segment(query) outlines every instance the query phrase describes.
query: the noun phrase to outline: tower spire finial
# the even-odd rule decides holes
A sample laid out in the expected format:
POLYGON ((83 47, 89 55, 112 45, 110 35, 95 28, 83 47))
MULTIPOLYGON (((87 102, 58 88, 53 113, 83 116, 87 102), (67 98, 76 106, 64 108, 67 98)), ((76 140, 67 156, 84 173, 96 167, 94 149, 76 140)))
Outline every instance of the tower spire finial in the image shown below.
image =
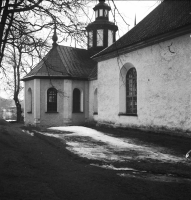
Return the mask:
POLYGON ((53 47, 58 45, 57 42, 58 39, 56 31, 56 22, 54 25, 54 33, 52 37, 53 43, 53 47))
POLYGON ((137 23, 136 22, 136 13, 135 15, 134 25, 135 27, 137 23))

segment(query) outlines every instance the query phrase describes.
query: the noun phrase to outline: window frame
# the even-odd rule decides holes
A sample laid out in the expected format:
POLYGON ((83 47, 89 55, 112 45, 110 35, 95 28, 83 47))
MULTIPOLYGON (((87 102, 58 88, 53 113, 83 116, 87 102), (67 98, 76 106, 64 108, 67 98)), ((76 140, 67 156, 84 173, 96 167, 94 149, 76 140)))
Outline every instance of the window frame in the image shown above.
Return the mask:
POLYGON ((135 68, 134 67, 129 69, 126 75, 126 114, 133 115, 137 115, 137 72, 135 68))
POLYGON ((88 32, 88 46, 89 48, 93 47, 93 31, 92 30, 88 32))
POLYGON ((27 105, 28 103, 27 109, 27 113, 32 113, 32 106, 33 108, 32 103, 33 105, 32 96, 32 89, 30 88, 28 88, 28 93, 27 91, 28 99, 27 97, 28 100, 27 105))
POLYGON ((99 15, 99 11, 97 9, 95 12, 95 17, 96 19, 99 15))
POLYGON ((104 15, 104 9, 102 8, 100 9, 99 10, 99 17, 103 17, 104 15))
POLYGON ((104 44, 104 29, 98 29, 97 32, 96 36, 97 34, 97 39, 96 43, 97 47, 102 47, 104 44))
POLYGON ((47 112, 51 112, 49 113, 54 112, 52 113, 57 112, 57 90, 54 88, 49 88, 47 91, 47 112), (50 100, 51 98, 51 102, 50 100))
POLYGON ((112 45, 114 42, 114 31, 109 29, 108 30, 108 46, 112 45), (111 41, 110 42, 110 40, 111 40, 111 41))
POLYGON ((93 115, 98 115, 98 94, 97 87, 94 91, 94 95, 93 106, 93 115))
POLYGON ((107 9, 104 9, 104 17, 108 17, 108 13, 109 13, 107 9))
POLYGON ((82 91, 78 88, 74 88, 73 93, 73 102, 72 106, 73 110, 73 113, 83 113, 83 91, 82 91))

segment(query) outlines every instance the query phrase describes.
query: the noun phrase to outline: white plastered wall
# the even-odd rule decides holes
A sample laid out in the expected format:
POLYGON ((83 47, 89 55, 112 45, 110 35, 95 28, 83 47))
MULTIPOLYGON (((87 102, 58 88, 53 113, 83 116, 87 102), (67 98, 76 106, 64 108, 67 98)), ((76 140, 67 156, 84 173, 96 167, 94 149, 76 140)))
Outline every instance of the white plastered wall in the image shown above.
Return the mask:
POLYGON ((41 83, 40 94, 41 94, 40 99, 40 106, 41 104, 40 111, 41 120, 40 118, 40 124, 46 126, 59 126, 63 125, 63 121, 64 105, 64 98, 67 98, 65 93, 64 92, 63 87, 64 89, 64 80, 60 79, 51 79, 53 80, 45 79, 40 79, 41 83), (55 87, 57 90, 58 91, 57 96, 57 112, 53 113, 51 113, 47 112, 47 90, 52 87, 55 87))
POLYGON ((24 120, 25 124, 29 125, 30 124, 34 124, 34 80, 29 80, 24 83, 24 91, 25 95, 24 100, 24 120), (31 90, 32 95, 32 99, 29 99, 30 97, 28 95, 28 91, 31 90), (30 109, 31 105, 28 104, 31 104, 31 100, 32 100, 32 109, 30 109))
POLYGON ((87 81, 74 80, 58 79, 36 79, 34 80, 30 80, 25 82, 25 123, 33 125, 51 126, 72 125, 70 124, 78 125, 82 124, 89 119, 89 82, 87 81), (47 90, 52 87, 54 87, 58 90, 57 97, 57 112, 51 113, 53 112, 47 112, 47 90), (81 113, 72 113, 73 93, 74 88, 78 88, 81 92, 81 113), (28 94, 27 92, 30 87, 32 91, 32 112, 27 111, 28 98, 28 94))
POLYGON ((74 80, 72 82, 72 103, 73 101, 73 90, 76 88, 80 90, 81 94, 81 104, 80 109, 81 107, 81 112, 79 113, 72 113, 72 124, 77 125, 83 124, 83 123, 89 119, 89 83, 88 81, 74 80))
MULTIPOLYGON (((89 121, 95 121, 93 120, 97 121, 97 114, 95 114, 95 110, 94 105, 95 107, 94 103, 95 105, 95 97, 94 93, 95 95, 95 91, 97 88, 97 94, 99 93, 98 88, 98 83, 97 85, 98 81, 96 80, 91 80, 93 81, 89 81, 89 121)), ((97 107, 99 106, 98 104, 97 107)))
POLYGON ((98 110, 98 120, 100 123, 113 124, 120 126, 142 127, 149 128, 174 130, 191 131, 191 52, 191 39, 189 34, 188 34, 164 42, 131 52, 116 58, 114 58, 104 61, 98 63, 98 101, 99 105, 98 110), (119 112, 122 112, 123 108, 120 107, 120 101, 124 101, 124 96, 120 95, 120 69, 127 63, 135 67, 137 71, 137 100, 138 116, 118 116, 119 112))

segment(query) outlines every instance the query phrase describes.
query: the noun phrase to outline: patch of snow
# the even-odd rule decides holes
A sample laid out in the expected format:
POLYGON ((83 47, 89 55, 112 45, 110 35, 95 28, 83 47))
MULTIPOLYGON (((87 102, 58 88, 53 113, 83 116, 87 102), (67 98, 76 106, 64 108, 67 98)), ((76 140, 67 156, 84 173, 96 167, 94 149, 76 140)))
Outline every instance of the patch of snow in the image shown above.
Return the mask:
POLYGON ((188 158, 190 158, 191 150, 189 150, 186 155, 185 157, 188 158))
POLYGON ((48 129, 63 131, 66 131, 74 133, 71 135, 76 136, 87 136, 98 141, 104 142, 109 144, 115 147, 126 148, 126 147, 130 148, 134 147, 134 145, 129 143, 128 144, 121 139, 115 138, 117 137, 112 137, 97 131, 89 128, 77 126, 71 126, 67 127, 52 127, 48 129))
POLYGON ((27 130, 23 130, 21 131, 31 136, 34 136, 34 133, 27 130))
POLYGON ((119 171, 139 171, 132 168, 117 168, 112 165, 104 165, 90 164, 93 166, 100 167, 105 169, 109 169, 119 171))
POLYGON ((46 136, 58 138, 59 138, 61 137, 57 134, 54 134, 43 132, 36 131, 36 132, 46 136))
POLYGON ((104 147, 102 146, 94 145, 92 148, 91 145, 87 146, 88 145, 83 143, 67 142, 65 143, 70 146, 66 148, 76 154, 80 155, 82 157, 94 160, 110 161, 114 161, 121 160, 120 157, 115 155, 115 154, 104 147))
POLYGON ((140 144, 135 144, 135 141, 125 138, 118 138, 113 136, 107 135, 101 132, 94 130, 90 128, 78 126, 70 126, 66 127, 52 127, 48 130, 57 130, 62 131, 71 132, 71 134, 63 135, 65 134, 46 134, 49 136, 57 137, 66 141, 66 143, 69 147, 67 149, 83 157, 87 157, 89 159, 101 160, 110 161, 122 161, 132 159, 142 160, 143 159, 153 159, 158 160, 164 162, 184 162, 184 158, 179 157, 175 156, 165 153, 166 154, 159 152, 165 149, 161 148, 158 148, 154 146, 144 146, 143 144, 139 145, 140 144), (84 139, 79 140, 79 137, 83 138, 88 137, 89 139, 84 142, 84 139), (102 145, 100 145, 99 142, 106 143, 102 145))

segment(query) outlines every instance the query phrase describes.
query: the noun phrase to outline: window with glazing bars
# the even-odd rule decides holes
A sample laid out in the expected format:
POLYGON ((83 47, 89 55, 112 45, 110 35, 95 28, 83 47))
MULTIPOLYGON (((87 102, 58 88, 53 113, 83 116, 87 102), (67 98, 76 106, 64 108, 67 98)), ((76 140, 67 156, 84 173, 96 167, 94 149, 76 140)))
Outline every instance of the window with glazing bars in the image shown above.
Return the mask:
POLYGON ((131 68, 127 73, 126 78, 126 113, 129 114, 137 114, 137 73, 135 68, 131 68))
POLYGON ((54 88, 50 88, 49 90, 48 88, 47 95, 47 111, 50 112, 57 112, 57 90, 54 88))

